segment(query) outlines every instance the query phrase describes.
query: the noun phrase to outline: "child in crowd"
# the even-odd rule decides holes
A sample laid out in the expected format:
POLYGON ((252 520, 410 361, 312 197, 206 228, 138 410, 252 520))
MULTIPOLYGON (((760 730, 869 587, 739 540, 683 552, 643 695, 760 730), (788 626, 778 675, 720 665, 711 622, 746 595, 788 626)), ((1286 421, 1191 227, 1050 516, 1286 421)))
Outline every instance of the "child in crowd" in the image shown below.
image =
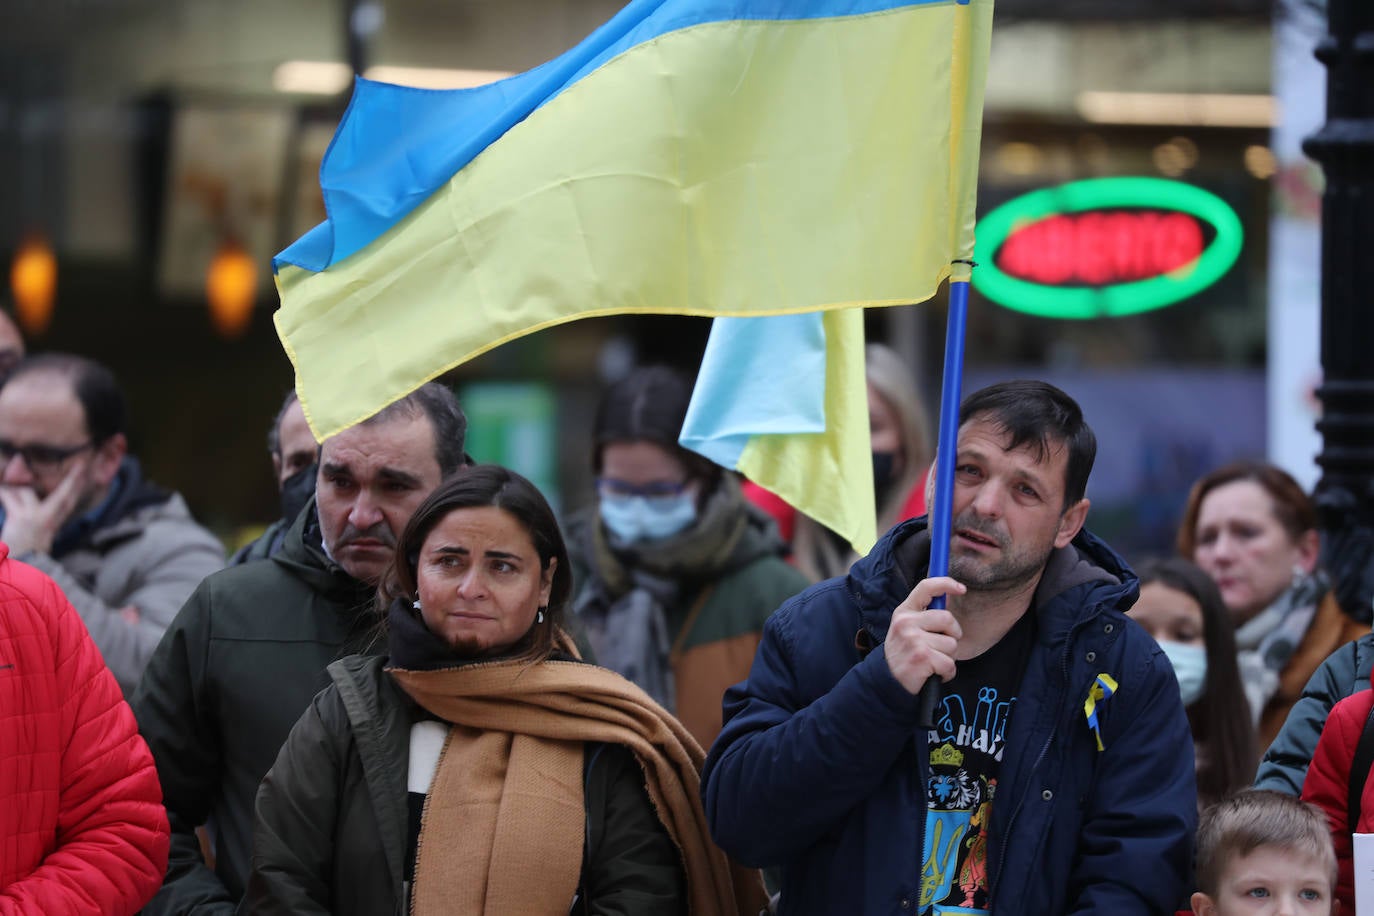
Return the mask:
POLYGON ((1198 891, 1190 899, 1195 916, 1236 916, 1240 914, 1317 914, 1334 916, 1338 908, 1335 902, 1336 860, 1325 817, 1315 806, 1279 792, 1264 790, 1246 790, 1224 799, 1204 812, 1199 826, 1197 866, 1198 891))

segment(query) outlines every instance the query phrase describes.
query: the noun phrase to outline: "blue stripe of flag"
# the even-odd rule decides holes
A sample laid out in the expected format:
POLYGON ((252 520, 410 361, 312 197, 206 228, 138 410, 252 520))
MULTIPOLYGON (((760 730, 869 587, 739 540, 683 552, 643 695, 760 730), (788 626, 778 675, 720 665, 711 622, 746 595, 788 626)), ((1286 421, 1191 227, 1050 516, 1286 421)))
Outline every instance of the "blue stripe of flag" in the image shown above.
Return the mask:
POLYGON ((481 87, 452 90, 417 89, 357 79, 350 104, 321 165, 320 178, 327 218, 278 255, 273 267, 287 263, 318 272, 360 250, 391 228, 515 124, 611 59, 636 46, 675 31, 707 23, 742 20, 776 21, 853 16, 919 5, 943 5, 957 0, 634 0, 573 49, 532 70, 481 87))

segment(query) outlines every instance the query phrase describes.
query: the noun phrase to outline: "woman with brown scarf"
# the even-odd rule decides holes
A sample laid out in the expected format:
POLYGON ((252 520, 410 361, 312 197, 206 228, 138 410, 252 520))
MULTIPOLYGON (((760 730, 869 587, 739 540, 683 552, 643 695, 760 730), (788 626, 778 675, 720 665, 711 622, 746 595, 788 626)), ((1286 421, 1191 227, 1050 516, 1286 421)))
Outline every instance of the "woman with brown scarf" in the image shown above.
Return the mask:
POLYGON ((351 657, 330 666, 331 683, 297 725, 259 791, 252 869, 241 913, 569 914, 756 914, 764 902, 757 873, 734 868, 709 840, 697 788, 703 753, 681 725, 639 689, 614 673, 577 661, 561 625, 572 584, 566 548, 549 505, 529 481, 501 467, 483 466, 466 470, 442 484, 419 508, 397 544, 395 564, 378 592, 387 614, 390 659, 351 657))

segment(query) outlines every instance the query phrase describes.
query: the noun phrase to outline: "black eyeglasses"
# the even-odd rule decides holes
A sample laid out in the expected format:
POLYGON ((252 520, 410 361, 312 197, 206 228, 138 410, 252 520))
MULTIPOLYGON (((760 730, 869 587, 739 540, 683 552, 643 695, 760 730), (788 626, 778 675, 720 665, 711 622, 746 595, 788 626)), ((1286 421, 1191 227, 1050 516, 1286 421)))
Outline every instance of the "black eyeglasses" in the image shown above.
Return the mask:
POLYGON ((30 470, 34 472, 55 470, 69 458, 93 446, 95 442, 89 441, 80 445, 65 447, 37 444, 19 446, 7 440, 0 439, 0 460, 7 465, 15 455, 20 455, 30 470))

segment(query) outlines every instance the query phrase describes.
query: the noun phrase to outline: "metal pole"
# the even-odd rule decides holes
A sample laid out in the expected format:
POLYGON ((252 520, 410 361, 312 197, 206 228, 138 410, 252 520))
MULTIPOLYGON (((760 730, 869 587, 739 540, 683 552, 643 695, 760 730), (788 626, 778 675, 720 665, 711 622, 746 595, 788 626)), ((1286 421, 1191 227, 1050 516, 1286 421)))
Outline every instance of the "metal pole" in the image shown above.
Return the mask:
POLYGON ((1374 591, 1374 259, 1369 252, 1374 243, 1374 3, 1369 0, 1328 0, 1328 36, 1318 44, 1316 55, 1328 69, 1326 123, 1304 143, 1304 151, 1322 165, 1326 178, 1321 221, 1321 360, 1325 379, 1317 393, 1323 404, 1323 415, 1316 425, 1324 443, 1317 462, 1323 472, 1314 492, 1322 539, 1323 567, 1332 575, 1334 591, 1342 609, 1358 619, 1369 622, 1374 591))
MULTIPOLYGON (((953 479, 956 461, 969 287, 968 281, 956 281, 949 284, 949 306, 937 446, 933 503, 929 510, 929 529, 932 534, 928 577, 944 576, 948 574, 952 528, 953 479)), ((920 727, 934 728, 937 708, 942 694, 940 681, 932 676, 923 686, 920 693, 920 727)), ((931 602, 930 608, 945 608, 947 599, 942 595, 931 602)))

